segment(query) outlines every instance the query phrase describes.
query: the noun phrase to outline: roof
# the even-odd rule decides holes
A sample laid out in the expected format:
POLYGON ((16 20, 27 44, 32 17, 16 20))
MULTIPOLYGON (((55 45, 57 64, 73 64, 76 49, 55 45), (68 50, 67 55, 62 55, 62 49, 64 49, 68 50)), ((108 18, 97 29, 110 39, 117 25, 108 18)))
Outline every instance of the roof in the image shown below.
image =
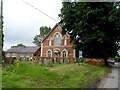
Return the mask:
MULTIPOLYGON (((57 26, 60 26, 61 27, 58 22, 52 29, 46 36, 42 41, 43 42, 51 33, 57 26)), ((66 35, 68 35, 70 37, 68 33, 66 31, 66 35)))
POLYGON ((24 47, 15 47, 7 50, 6 52, 9 53, 34 53, 41 47, 39 46, 28 46, 24 47))
POLYGON ((46 36, 42 41, 43 42, 49 35, 58 25, 57 23, 46 36))

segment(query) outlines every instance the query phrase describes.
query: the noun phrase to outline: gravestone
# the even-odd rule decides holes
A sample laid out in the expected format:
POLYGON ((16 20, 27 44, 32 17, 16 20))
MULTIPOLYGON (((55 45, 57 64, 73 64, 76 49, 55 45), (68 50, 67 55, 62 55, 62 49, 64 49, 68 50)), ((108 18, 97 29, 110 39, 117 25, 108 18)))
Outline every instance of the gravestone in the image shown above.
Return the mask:
POLYGON ((61 57, 60 62, 61 63, 63 63, 63 59, 61 57))
POLYGON ((42 63, 42 60, 40 58, 38 62, 41 66, 42 63))
POLYGON ((54 57, 54 63, 58 62, 57 61, 56 57, 55 59, 54 57))
POLYGON ((44 62, 45 65, 47 65, 47 62, 46 57, 43 62, 44 62))
POLYGON ((53 67, 53 65, 52 60, 47 60, 47 66, 49 67, 53 67))

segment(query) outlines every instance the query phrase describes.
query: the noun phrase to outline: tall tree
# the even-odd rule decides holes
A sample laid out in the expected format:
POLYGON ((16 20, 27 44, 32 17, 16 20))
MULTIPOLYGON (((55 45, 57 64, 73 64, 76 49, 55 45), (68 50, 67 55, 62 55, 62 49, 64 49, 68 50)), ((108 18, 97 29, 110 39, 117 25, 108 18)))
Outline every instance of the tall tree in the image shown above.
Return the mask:
POLYGON ((46 26, 41 26, 39 32, 40 32, 39 35, 36 35, 33 40, 33 43, 37 45, 38 46, 40 46, 41 41, 42 41, 51 30, 51 28, 46 26))
POLYGON ((66 31, 67 32, 70 34, 71 40, 72 42, 74 39, 75 45, 74 47, 83 51, 83 57, 92 58, 104 58, 106 65, 109 65, 107 64, 107 60, 109 57, 113 57, 117 54, 118 46, 118 42, 120 42, 120 3, 118 2, 93 2, 89 3, 85 2, 63 2, 62 5, 61 14, 59 14, 60 19, 61 17, 60 25, 62 26, 63 30, 63 35, 66 31))

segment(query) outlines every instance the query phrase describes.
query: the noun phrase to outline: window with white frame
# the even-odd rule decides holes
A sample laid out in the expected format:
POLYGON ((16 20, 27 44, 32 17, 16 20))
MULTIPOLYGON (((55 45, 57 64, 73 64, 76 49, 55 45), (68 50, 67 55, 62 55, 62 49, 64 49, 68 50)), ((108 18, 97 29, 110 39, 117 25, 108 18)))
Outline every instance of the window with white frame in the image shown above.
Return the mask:
POLYGON ((61 45, 61 38, 60 33, 57 33, 54 37, 54 45, 58 46, 61 45))
POLYGON ((6 57, 10 57, 10 53, 8 53, 7 52, 6 57))
POLYGON ((29 58, 30 58, 31 54, 26 54, 26 57, 29 58))
POLYGON ((20 57, 24 57, 24 54, 22 53, 21 52, 20 57))
POLYGON ((12 57, 17 57, 17 53, 12 53, 12 57))
POLYGON ((66 58, 67 56, 67 55, 66 51, 63 51, 62 53, 62 57, 66 58))
POLYGON ((48 51, 46 54, 47 57, 51 57, 51 51, 48 51))

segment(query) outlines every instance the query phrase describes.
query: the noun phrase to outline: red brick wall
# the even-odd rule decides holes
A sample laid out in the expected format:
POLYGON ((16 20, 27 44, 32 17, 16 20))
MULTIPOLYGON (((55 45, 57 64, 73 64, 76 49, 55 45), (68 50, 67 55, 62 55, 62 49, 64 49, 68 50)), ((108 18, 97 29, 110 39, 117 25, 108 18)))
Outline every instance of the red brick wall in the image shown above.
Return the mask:
POLYGON ((34 56, 40 56, 40 51, 41 53, 40 49, 40 47, 34 54, 34 56))
POLYGON ((92 58, 86 58, 86 63, 96 65, 105 65, 104 59, 100 59, 92 58))
MULTIPOLYGON (((72 49, 73 45, 73 41, 71 44, 70 42, 70 38, 68 34, 63 35, 61 34, 62 35, 62 39, 61 44, 60 46, 54 46, 54 37, 55 33, 59 32, 60 34, 62 31, 62 30, 60 26, 57 26, 48 36, 43 42, 43 49, 41 50, 44 50, 40 53, 42 53, 42 57, 46 57, 46 53, 49 49, 52 50, 52 57, 54 57, 53 53, 54 49, 58 48, 59 50, 60 48, 59 52, 61 53, 62 51, 62 50, 66 49, 68 52, 68 56, 69 58, 73 58, 73 47, 72 49), (67 43, 66 47, 64 44, 64 37, 68 38, 66 39, 67 43), (49 46, 49 40, 50 36, 52 40, 51 41, 51 46, 49 46)), ((61 56, 61 55, 60 53, 60 58, 61 56)), ((42 47, 41 46, 41 48, 42 48, 42 47)))

